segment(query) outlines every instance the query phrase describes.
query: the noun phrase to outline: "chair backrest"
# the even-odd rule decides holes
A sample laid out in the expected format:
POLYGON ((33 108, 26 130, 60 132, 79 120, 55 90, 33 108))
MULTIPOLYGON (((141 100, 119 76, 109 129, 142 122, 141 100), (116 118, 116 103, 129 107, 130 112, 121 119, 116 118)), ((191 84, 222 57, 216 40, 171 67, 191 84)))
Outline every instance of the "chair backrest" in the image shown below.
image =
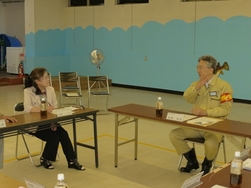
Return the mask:
POLYGON ((75 89, 73 88, 77 89, 80 89, 81 91, 80 79, 77 73, 78 72, 59 72, 59 82, 60 90, 67 89, 67 88, 70 89, 68 88, 75 89))
POLYGON ((108 80, 108 77, 106 76, 89 76, 89 80, 92 81, 104 81, 108 80))
POLYGON ((89 76, 87 77, 88 83, 88 92, 89 94, 104 95, 109 95, 110 93, 108 78, 108 76, 89 76))
POLYGON ((77 95, 78 97, 82 96, 81 84, 80 83, 80 78, 77 73, 78 72, 59 72, 59 86, 61 101, 61 106, 62 104, 62 95, 64 96, 70 93, 76 93, 79 95, 77 95))
POLYGON ((49 73, 47 73, 49 78, 50 84, 51 87, 52 85, 52 81, 51 74, 49 73))
POLYGON ((59 72, 59 80, 62 82, 76 82, 78 78, 78 76, 77 72, 59 72))
POLYGON ((19 112, 23 112, 24 110, 24 106, 23 102, 21 102, 14 105, 14 114, 17 114, 19 112))

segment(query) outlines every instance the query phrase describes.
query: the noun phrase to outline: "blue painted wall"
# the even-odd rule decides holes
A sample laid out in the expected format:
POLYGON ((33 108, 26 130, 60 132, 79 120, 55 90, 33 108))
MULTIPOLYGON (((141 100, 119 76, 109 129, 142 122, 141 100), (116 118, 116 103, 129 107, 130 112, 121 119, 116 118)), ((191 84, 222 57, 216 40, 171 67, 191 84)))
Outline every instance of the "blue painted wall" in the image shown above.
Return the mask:
POLYGON ((98 29, 89 26, 85 28, 77 27, 75 29, 67 28, 63 30, 57 29, 53 30, 39 31, 35 33, 30 33, 26 35, 26 68, 27 72, 38 66, 45 66, 54 76, 60 71, 76 71, 81 75, 97 75, 97 68, 90 62, 89 57, 90 52, 96 48, 100 49, 104 52, 105 60, 101 65, 100 74, 108 75, 112 79, 113 83, 164 89, 179 91, 183 91, 189 86, 192 81, 198 79, 196 69, 198 57, 205 54, 213 55, 221 64, 226 60, 230 66, 230 71, 225 71, 221 77, 232 84, 234 91, 234 98, 251 100, 251 95, 250 84, 251 78, 250 74, 251 66, 251 18, 243 16, 234 16, 225 21, 215 17, 207 17, 192 23, 188 23, 181 20, 173 20, 163 25, 154 21, 150 21, 144 24, 141 28, 134 26, 125 31, 120 28, 114 28, 111 31, 103 27, 98 29), (147 55, 147 61, 144 60, 147 55))

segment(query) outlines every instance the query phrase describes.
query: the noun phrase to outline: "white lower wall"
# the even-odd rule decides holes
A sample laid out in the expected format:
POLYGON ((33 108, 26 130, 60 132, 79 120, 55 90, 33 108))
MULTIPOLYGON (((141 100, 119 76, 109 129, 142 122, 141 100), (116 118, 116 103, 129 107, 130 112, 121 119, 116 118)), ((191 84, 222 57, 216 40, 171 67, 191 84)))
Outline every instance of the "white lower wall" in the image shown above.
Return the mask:
POLYGON ((4 20, 5 16, 4 15, 5 11, 4 6, 1 2, 0 5, 0 34, 4 33, 5 31, 5 25, 4 20))
MULTIPOLYGON (((15 37, 21 42, 24 47, 25 45, 25 35, 24 9, 24 3, 22 2, 18 3, 5 3, 4 6, 4 29, 5 32, 3 33, 9 36, 15 37)), ((0 20, 1 20, 1 16, 0 15, 0 20)), ((1 21, 0 22, 1 24, 1 21)))

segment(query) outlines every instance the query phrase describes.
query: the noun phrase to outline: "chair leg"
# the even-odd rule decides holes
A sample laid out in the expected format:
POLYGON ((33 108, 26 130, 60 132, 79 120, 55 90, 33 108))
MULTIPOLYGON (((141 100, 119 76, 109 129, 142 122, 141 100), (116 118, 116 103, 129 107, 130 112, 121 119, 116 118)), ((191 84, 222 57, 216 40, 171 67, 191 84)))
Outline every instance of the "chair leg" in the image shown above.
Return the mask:
POLYGON ((220 148, 220 144, 219 143, 219 147, 215 157, 212 162, 212 168, 211 166, 210 172, 212 172, 215 166, 215 164, 218 154, 220 148))
POLYGON ((64 100, 62 96, 61 97, 61 107, 64 107, 64 101, 62 100, 64 100))
POLYGON ((60 94, 60 107, 64 106, 63 105, 63 100, 62 97, 63 99, 61 92, 60 94))
POLYGON ((82 104, 82 98, 76 98, 76 104, 81 106, 82 104))
POLYGON ((23 157, 19 157, 18 154, 18 148, 19 134, 17 135, 16 144, 16 158, 17 160, 21 160, 24 159, 29 158, 32 164, 37 167, 42 166, 39 164, 40 165, 35 164, 32 157, 36 156, 41 154, 43 147, 43 143, 42 141, 41 147, 41 151, 37 154, 31 155, 33 154, 31 154, 26 141, 23 134, 25 133, 20 133, 22 137, 24 144, 28 154, 28 156, 23 157))
POLYGON ((224 161, 225 164, 227 162, 226 157, 226 151, 224 138, 222 138, 221 142, 219 144, 217 152, 215 157, 212 163, 212 166, 210 171, 213 171, 217 157, 222 143, 223 147, 222 145, 223 149, 224 161))
POLYGON ((109 96, 110 95, 107 95, 106 100, 106 111, 108 108, 109 96))
POLYGON ((90 94, 88 94, 88 108, 90 108, 90 94))
POLYGON ((226 151, 225 142, 223 138, 222 142, 223 146, 223 151, 224 159, 224 163, 227 163, 227 159, 226 156, 227 158, 226 151))
POLYGON ((178 169, 180 169, 180 165, 181 165, 183 159, 183 155, 181 153, 180 158, 178 164, 178 169))

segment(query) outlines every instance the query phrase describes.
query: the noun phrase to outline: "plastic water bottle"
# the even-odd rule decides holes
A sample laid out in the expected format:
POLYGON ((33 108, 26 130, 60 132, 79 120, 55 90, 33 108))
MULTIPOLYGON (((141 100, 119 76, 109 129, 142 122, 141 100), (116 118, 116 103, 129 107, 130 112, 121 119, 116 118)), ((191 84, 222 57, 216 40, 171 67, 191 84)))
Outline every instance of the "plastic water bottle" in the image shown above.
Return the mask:
POLYGON ((47 105, 46 98, 45 97, 41 97, 40 110, 40 114, 41 118, 47 118, 47 105))
POLYGON ((158 117, 162 117, 163 113, 163 103, 160 96, 159 98, 158 96, 158 99, 156 103, 156 116, 158 117))
POLYGON ((230 183, 231 187, 236 188, 240 188, 242 183, 242 176, 243 162, 241 158, 240 157, 240 151, 236 151, 235 153, 235 157, 232 161, 231 163, 230 178, 230 183))
POLYGON ((68 186, 64 181, 64 174, 61 173, 57 175, 57 180, 58 180, 55 186, 53 187, 56 188, 70 188, 68 186))

